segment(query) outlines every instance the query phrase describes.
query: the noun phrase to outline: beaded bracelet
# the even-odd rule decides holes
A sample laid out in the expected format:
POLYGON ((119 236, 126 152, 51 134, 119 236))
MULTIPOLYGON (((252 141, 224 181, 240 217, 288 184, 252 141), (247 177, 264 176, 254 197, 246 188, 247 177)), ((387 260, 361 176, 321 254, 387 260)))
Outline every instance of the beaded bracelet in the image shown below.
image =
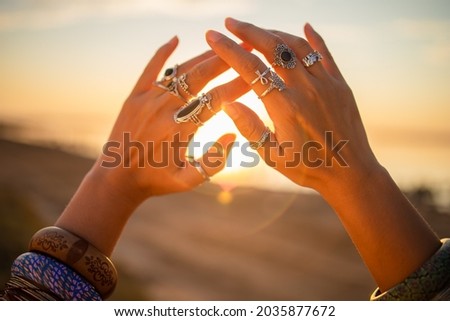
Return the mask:
MULTIPOLYGON (((82 276, 67 265, 58 260, 51 257, 45 254, 34 252, 26 252, 17 257, 13 263, 11 269, 11 277, 9 283, 15 277, 23 278, 32 283, 39 285, 39 289, 45 289, 54 296, 58 297, 58 300, 71 301, 98 301, 102 299, 95 287, 82 276)), ((33 300, 45 300, 40 293, 32 289, 25 287, 20 291, 17 290, 17 286, 13 286, 12 290, 19 294, 26 292, 35 294, 33 300)))
POLYGON ((382 294, 378 288, 371 296, 371 300, 383 301, 386 300, 429 300, 437 297, 441 291, 446 290, 445 288, 450 281, 450 239, 442 239, 441 242, 443 243, 439 250, 426 262, 422 266, 403 281, 382 294))
POLYGON ((31 239, 29 247, 29 251, 39 252, 45 254, 58 260, 70 267, 81 275, 94 286, 103 299, 111 295, 115 288, 118 278, 116 269, 110 259, 85 240, 63 229, 53 226, 44 228, 35 233, 31 239))

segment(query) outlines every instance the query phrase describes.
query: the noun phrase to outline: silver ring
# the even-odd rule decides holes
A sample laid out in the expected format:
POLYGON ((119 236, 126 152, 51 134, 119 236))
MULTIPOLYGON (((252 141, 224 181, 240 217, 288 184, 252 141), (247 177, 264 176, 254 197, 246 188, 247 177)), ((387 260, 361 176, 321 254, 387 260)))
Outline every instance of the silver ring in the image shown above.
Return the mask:
POLYGON ((263 98, 274 89, 278 89, 278 91, 283 91, 286 87, 285 83, 284 82, 275 72, 270 69, 269 71, 270 75, 269 79, 270 83, 269 87, 257 98, 261 99, 263 98))
POLYGON ((155 82, 154 84, 158 87, 167 91, 171 94, 185 102, 187 102, 187 100, 179 94, 179 92, 177 86, 177 78, 175 77, 167 86, 160 82, 155 82))
POLYGON ((212 104, 211 106, 211 101, 212 99, 211 94, 207 93, 207 94, 202 93, 200 98, 200 102, 206 106, 211 113, 216 114, 216 113, 213 109, 212 104))
POLYGON ((175 66, 170 68, 166 69, 162 78, 158 81, 154 81, 154 85, 162 89, 167 91, 176 97, 179 98, 185 102, 188 102, 185 98, 180 95, 177 87, 178 81, 177 77, 176 77, 178 69, 178 65, 176 64, 175 66))
POLYGON ((179 77, 178 76, 177 81, 180 86, 184 92, 188 95, 189 99, 191 99, 195 97, 189 90, 189 87, 187 83, 186 82, 187 75, 188 74, 184 73, 179 77))
POLYGON ((203 126, 204 124, 198 117, 197 115, 192 115, 190 119, 190 121, 194 122, 193 123, 199 127, 203 126))
POLYGON ((264 131, 258 140, 259 141, 251 142, 250 144, 250 148, 257 150, 263 146, 269 137, 271 132, 269 128, 267 126, 264 131))
POLYGON ((296 62, 297 62, 296 56, 292 49, 290 48, 285 44, 278 44, 275 49, 274 52, 275 59, 274 60, 273 65, 276 65, 286 69, 292 69, 296 66, 296 62))
POLYGON ((164 82, 170 81, 174 78, 176 77, 178 69, 178 65, 177 63, 174 67, 168 68, 166 69, 162 78, 159 82, 161 83, 164 82))
POLYGON ((194 167, 203 178, 206 181, 210 181, 210 177, 203 168, 200 162, 194 159, 193 156, 187 156, 186 158, 191 165, 194 166, 194 167))
POLYGON ((198 97, 183 105, 180 109, 175 112, 174 117, 174 121, 177 123, 181 123, 191 121, 198 126, 202 126, 204 123, 197 117, 201 112, 205 106, 214 114, 211 104, 211 94, 202 94, 198 99, 198 97))
POLYGON ((271 68, 269 67, 262 73, 261 74, 259 70, 258 69, 255 73, 257 74, 257 76, 251 83, 251 85, 253 85, 257 83, 259 80, 263 85, 267 85, 268 81, 269 81, 267 77, 265 77, 271 70, 271 68))
POLYGON ((308 68, 317 62, 322 60, 323 57, 322 56, 318 51, 314 51, 310 53, 302 59, 303 65, 308 68))

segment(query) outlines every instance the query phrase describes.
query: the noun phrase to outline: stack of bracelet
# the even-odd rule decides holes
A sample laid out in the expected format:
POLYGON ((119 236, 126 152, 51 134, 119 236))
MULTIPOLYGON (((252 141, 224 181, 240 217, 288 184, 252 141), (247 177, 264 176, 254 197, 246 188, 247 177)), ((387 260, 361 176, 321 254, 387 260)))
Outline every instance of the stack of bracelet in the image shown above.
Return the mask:
POLYGON ((111 260, 93 246, 83 239, 63 229, 55 227, 47 227, 37 232, 32 238, 30 242, 29 252, 23 254, 14 261, 11 271, 11 277, 6 285, 4 298, 8 300, 100 300, 105 299, 112 294, 117 282, 117 272, 111 260))

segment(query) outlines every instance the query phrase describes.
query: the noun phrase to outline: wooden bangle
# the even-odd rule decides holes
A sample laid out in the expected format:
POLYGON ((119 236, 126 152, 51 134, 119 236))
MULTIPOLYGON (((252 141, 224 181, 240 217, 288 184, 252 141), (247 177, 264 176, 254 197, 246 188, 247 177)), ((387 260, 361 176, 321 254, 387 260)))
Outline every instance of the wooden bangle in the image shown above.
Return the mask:
POLYGON ((111 295, 114 290, 117 283, 118 275, 116 270, 111 260, 97 249, 85 240, 63 229, 53 226, 44 228, 35 233, 31 239, 29 247, 29 251, 39 252, 59 260, 77 272, 93 285, 99 293, 104 300, 111 295))

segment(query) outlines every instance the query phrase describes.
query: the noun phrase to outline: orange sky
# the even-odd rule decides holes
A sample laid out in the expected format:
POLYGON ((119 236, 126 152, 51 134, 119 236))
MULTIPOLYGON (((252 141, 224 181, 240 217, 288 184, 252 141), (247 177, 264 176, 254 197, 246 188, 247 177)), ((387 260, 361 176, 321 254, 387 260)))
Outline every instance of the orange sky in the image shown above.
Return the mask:
MULTIPOLYGON (((176 34, 180 37, 180 45, 168 64, 180 62, 207 49, 203 33, 210 28, 224 32, 223 19, 230 15, 269 28, 275 28, 299 34, 304 23, 308 21, 323 35, 355 94, 373 146, 379 157, 397 180, 407 183, 431 182, 440 185, 450 181, 449 158, 450 128, 448 124, 450 116, 450 4, 447 0, 382 1, 241 1, 235 0, 193 1, 181 0, 153 1, 81 0, 68 5, 58 1, 7 1, 0 3, 0 116, 3 121, 19 121, 33 128, 41 127, 40 134, 61 141, 98 147, 106 137, 117 113, 144 66, 157 47, 176 34)), ((235 131, 233 124, 220 115, 213 123, 202 130, 206 136, 217 137, 221 134, 211 130, 220 127, 224 131, 235 131)), ((243 181, 253 181, 255 177, 271 177, 270 169, 258 169, 241 175, 243 181)), ((264 109, 253 95, 243 99, 262 114, 264 109)), ((278 176, 281 185, 290 185, 278 176)))

